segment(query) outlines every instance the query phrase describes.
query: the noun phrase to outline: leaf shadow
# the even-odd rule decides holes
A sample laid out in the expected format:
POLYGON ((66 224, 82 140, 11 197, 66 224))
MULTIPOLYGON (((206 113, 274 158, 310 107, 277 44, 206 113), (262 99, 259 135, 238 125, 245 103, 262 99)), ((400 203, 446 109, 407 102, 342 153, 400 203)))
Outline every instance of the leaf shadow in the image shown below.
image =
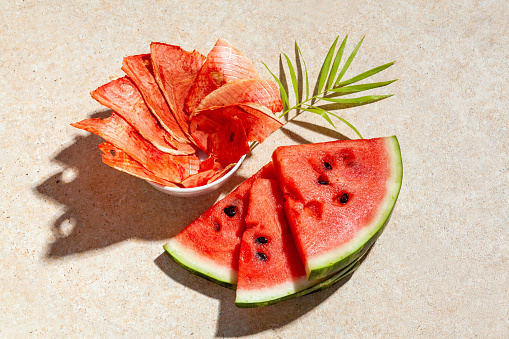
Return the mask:
MULTIPOLYGON (((156 190, 143 180, 114 169, 102 163, 100 153, 97 147, 104 139, 92 134, 84 136, 77 136, 71 145, 63 149, 53 158, 53 162, 62 166, 62 170, 39 183, 33 189, 36 194, 61 206, 64 212, 50 225, 53 235, 53 241, 48 244, 47 257, 55 259, 66 256, 99 249, 133 238, 154 241, 168 239, 176 234, 215 202, 220 194, 230 190, 245 179, 235 175, 223 186, 217 190, 208 194, 190 199, 180 197, 170 196, 156 190)), ((112 113, 108 110, 92 114, 92 118, 107 117, 112 113)))
MULTIPOLYGON (((239 308, 235 306, 235 291, 218 285, 189 272, 178 265, 164 252, 159 255, 154 261, 155 265, 165 273, 172 280, 197 292, 220 301, 216 331, 216 337, 238 337, 256 334, 271 329, 279 328, 288 324, 309 312, 326 300, 348 282, 355 272, 339 281, 329 288, 300 297, 288 300, 272 305, 255 308, 239 308)), ((360 265, 365 260, 371 250, 371 247, 361 260, 360 265)))
MULTIPOLYGON (((337 140, 348 140, 351 139, 336 130, 300 120, 293 119, 288 122, 288 124, 293 124, 330 138, 337 140)), ((300 134, 293 131, 284 125, 278 129, 294 142, 298 144, 307 144, 314 142, 305 138, 300 134)))

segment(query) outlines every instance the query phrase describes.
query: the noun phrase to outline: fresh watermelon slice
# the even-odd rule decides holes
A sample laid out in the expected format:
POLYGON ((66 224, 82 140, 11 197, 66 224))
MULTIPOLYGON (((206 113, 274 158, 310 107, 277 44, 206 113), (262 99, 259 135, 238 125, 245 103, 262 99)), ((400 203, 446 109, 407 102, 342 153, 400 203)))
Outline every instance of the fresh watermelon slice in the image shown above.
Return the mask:
POLYGON ((261 305, 275 302, 282 298, 300 292, 319 281, 307 281, 305 269, 297 251, 284 214, 283 206, 284 198, 276 180, 266 179, 257 179, 253 184, 250 194, 248 212, 246 219, 246 229, 243 233, 239 261, 239 268, 236 304, 244 306, 251 304, 261 305))
POLYGON ((250 193, 248 213, 246 217, 246 229, 243 234, 239 260, 239 268, 237 289, 236 306, 241 307, 256 307, 268 305, 314 292, 328 287, 355 271, 359 264, 359 260, 352 263, 330 277, 308 281, 303 263, 300 258, 289 228, 287 224, 283 208, 284 198, 277 181, 272 179, 257 179, 253 184, 250 193))
POLYGON ((321 278, 338 271, 362 257, 384 229, 398 196, 402 180, 402 163, 398 139, 394 136, 385 138, 338 141, 316 144, 279 147, 273 154, 273 161, 279 182, 285 197, 285 210, 289 225, 301 257, 305 265, 307 275, 309 280, 321 278))
POLYGON ((259 178, 275 178, 274 167, 269 163, 224 198, 210 208, 165 245, 164 247, 168 254, 178 263, 186 269, 209 280, 230 288, 235 288, 237 281, 238 263, 241 239, 245 226, 245 219, 249 197, 249 192, 254 181, 259 178))
POLYGON ((266 306, 280 302, 309 294, 323 290, 331 286, 353 274, 360 265, 360 259, 353 262, 339 271, 328 277, 314 280, 312 284, 307 288, 294 293, 289 294, 276 299, 263 301, 259 301, 260 297, 255 294, 257 293, 251 293, 251 300, 243 299, 236 299, 235 305, 240 308, 248 308, 266 306))

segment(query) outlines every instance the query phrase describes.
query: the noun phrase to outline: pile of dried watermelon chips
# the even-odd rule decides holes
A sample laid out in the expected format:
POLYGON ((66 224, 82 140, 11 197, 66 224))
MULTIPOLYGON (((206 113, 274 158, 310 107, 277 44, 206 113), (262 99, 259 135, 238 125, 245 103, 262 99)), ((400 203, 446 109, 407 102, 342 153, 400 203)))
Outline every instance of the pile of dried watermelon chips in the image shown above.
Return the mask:
POLYGON ((103 162, 112 167, 149 181, 169 187, 197 187, 213 182, 229 171, 238 160, 250 150, 249 143, 256 141, 261 142, 283 124, 273 115, 283 109, 277 83, 260 79, 251 61, 224 39, 219 39, 206 57, 195 51, 189 53, 178 46, 155 42, 150 44, 150 53, 123 58, 122 69, 127 75, 112 81, 91 92, 93 98, 113 111, 110 117, 87 119, 70 125, 98 135, 106 141, 99 146, 103 162), (196 154, 201 150, 210 156, 202 162, 196 154))

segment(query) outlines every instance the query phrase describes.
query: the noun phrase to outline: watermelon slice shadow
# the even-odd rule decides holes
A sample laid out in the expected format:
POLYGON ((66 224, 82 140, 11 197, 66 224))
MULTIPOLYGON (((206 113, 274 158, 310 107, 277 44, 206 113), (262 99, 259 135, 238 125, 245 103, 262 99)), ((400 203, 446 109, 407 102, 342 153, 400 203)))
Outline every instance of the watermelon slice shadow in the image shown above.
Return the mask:
MULTIPOLYGON (((358 268, 366 258, 372 247, 370 247, 359 261, 359 265, 355 265, 354 270, 350 272, 345 277, 338 280, 331 286, 317 286, 316 291, 306 295, 263 307, 251 308, 239 308, 234 304, 235 298, 235 291, 210 282, 185 270, 170 258, 166 252, 161 253, 154 261, 155 265, 172 280, 185 287, 193 290, 206 296, 220 301, 216 331, 215 337, 238 337, 256 334, 267 330, 280 328, 294 321, 312 310, 326 300, 348 282, 358 268)), ((172 310, 167 313, 171 316, 172 310)))

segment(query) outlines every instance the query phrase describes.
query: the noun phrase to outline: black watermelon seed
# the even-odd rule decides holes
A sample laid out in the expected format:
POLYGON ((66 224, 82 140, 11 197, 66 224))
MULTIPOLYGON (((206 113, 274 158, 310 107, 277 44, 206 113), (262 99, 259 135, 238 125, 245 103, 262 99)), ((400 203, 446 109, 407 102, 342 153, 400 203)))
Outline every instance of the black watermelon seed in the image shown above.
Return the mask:
POLYGON ((257 258, 262 261, 266 261, 267 260, 267 256, 263 253, 257 252, 256 255, 257 258))
POLYGON ((221 225, 219 223, 215 222, 214 225, 214 231, 219 232, 221 229, 221 225))
POLYGON ((266 244, 268 241, 266 237, 259 237, 255 239, 255 242, 261 244, 266 244))
POLYGON ((331 170, 332 168, 332 167, 328 162, 324 162, 324 165, 326 169, 331 170))
POLYGON ((318 180, 318 183, 322 185, 329 185, 329 181, 323 180, 318 180))
POLYGON ((235 206, 229 206, 225 208, 224 209, 224 213, 229 217, 234 217, 236 213, 235 206))
POLYGON ((110 150, 110 152, 111 156, 115 157, 116 156, 116 152, 114 150, 110 150))
POLYGON ((341 195, 340 199, 340 203, 342 204, 346 204, 348 202, 349 198, 348 194, 346 193, 345 193, 341 195))

